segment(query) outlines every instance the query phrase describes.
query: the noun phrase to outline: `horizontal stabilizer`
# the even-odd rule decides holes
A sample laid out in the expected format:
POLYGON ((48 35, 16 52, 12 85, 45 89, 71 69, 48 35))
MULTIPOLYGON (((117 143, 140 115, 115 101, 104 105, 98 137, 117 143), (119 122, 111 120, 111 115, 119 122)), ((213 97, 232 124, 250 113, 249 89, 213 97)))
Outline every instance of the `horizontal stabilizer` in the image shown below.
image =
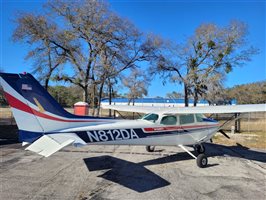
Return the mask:
POLYGON ((67 133, 63 134, 61 133, 57 133, 59 134, 55 134, 45 135, 40 138, 33 143, 25 149, 36 153, 37 153, 40 155, 47 157, 53 154, 63 148, 73 143, 76 144, 82 145, 86 144, 84 141, 75 134, 71 133, 67 133))

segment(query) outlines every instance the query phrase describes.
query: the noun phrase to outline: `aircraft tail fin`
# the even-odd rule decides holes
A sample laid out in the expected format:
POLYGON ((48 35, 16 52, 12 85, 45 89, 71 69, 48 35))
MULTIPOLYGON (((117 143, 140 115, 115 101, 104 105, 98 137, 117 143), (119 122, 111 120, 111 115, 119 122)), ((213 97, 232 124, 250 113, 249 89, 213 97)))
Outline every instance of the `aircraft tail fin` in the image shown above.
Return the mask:
POLYGON ((31 74, 20 74, 0 73, 0 83, 3 88, 4 94, 11 108, 12 112, 17 124, 19 131, 19 137, 20 141, 32 143, 34 141, 46 134, 53 133, 57 133, 70 128, 82 126, 86 126, 95 124, 100 123, 105 120, 102 118, 86 116, 77 116, 69 113, 63 109, 60 105, 39 83, 31 74))

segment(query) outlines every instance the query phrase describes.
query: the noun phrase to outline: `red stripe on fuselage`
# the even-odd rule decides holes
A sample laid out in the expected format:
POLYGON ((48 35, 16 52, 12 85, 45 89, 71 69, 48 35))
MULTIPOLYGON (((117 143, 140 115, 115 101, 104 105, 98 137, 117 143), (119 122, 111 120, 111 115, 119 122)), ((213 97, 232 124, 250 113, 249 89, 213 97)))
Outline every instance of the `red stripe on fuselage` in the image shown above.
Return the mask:
POLYGON ((94 120, 68 120, 62 119, 45 114, 38 111, 30 107, 26 104, 22 102, 6 92, 4 92, 4 94, 10 106, 19 110, 22 111, 38 116, 44 118, 51 120, 59 121, 64 122, 102 122, 104 121, 94 120))
POLYGON ((207 128, 216 127, 219 125, 195 125, 193 126, 174 126, 160 127, 156 127, 144 128, 144 131, 147 132, 152 132, 150 133, 154 132, 167 131, 173 131, 184 130, 198 128, 207 128))

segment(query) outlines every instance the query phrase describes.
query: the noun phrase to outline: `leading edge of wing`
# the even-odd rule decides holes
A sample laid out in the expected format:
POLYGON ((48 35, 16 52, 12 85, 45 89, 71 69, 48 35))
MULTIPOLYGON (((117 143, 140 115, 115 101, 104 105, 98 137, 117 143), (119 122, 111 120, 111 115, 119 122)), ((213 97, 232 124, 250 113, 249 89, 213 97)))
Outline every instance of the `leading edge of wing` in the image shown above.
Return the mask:
POLYGON ((176 113, 181 114, 213 114, 232 113, 240 113, 259 112, 266 112, 266 104, 247 104, 243 105, 233 105, 213 106, 207 106, 189 107, 175 108, 170 111, 169 111, 166 113, 172 114, 176 113))
POLYGON ((118 105, 103 105, 102 108, 106 109, 110 109, 120 111, 129 112, 150 113, 154 113, 175 114, 199 114, 197 113, 207 114, 232 113, 238 113, 259 112, 266 112, 266 104, 246 104, 242 105, 233 105, 213 106, 209 106, 187 107, 167 107, 145 106, 140 106, 118 105))

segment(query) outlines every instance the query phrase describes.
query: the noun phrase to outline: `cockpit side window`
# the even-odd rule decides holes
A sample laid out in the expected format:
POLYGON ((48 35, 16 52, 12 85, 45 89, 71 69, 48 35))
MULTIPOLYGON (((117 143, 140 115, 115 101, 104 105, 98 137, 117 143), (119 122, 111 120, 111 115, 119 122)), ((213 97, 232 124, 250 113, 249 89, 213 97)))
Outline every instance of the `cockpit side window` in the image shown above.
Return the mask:
POLYGON ((177 120, 176 116, 164 116, 161 121, 161 124, 166 125, 176 125, 177 121, 177 120))
POLYGON ((180 125, 192 123, 194 123, 195 119, 194 121, 194 114, 183 114, 185 115, 180 115, 180 125))
POLYGON ((159 116, 158 115, 153 113, 148 113, 150 114, 147 114, 141 119, 145 120, 155 122, 158 120, 159 116))

